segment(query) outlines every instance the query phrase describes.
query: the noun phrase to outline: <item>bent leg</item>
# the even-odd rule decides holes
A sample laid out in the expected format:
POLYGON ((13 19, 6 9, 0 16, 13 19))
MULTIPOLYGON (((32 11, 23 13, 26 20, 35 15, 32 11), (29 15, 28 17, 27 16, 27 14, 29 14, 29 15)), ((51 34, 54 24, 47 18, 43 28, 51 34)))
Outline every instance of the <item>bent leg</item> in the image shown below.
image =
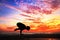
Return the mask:
POLYGON ((19 30, 19 28, 17 28, 13 31, 19 30))

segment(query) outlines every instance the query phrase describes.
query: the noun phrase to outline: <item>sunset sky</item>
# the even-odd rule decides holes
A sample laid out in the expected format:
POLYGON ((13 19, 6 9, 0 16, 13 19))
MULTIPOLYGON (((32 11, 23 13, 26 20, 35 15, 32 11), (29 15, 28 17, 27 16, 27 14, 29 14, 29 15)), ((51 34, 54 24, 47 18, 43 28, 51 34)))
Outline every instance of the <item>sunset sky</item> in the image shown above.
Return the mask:
MULTIPOLYGON (((42 32, 47 33, 60 32, 60 0, 0 0, 0 33, 5 32, 3 33, 11 32, 15 32, 14 29, 17 28, 16 23, 19 22, 20 22, 26 25, 31 27, 30 31, 28 31, 24 30, 24 33, 41 33, 42 32)), ((19 33, 19 31, 16 31, 16 33, 19 33)))

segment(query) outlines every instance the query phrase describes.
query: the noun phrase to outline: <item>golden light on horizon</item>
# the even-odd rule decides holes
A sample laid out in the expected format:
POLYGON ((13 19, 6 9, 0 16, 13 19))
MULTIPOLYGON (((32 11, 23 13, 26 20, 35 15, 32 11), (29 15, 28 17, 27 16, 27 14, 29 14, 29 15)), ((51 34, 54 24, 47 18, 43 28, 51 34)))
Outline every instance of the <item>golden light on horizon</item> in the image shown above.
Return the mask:
MULTIPOLYGON (((30 4, 30 5, 22 3, 18 4, 22 6, 19 6, 19 8, 12 6, 8 5, 4 5, 5 7, 15 10, 14 12, 10 13, 11 14, 6 16, 8 17, 0 17, 0 20, 2 20, 2 23, 0 23, 0 30, 9 31, 15 31, 13 30, 17 27, 16 24, 18 22, 20 22, 26 25, 26 26, 30 26, 31 28, 30 32, 34 32, 32 31, 36 32, 34 31, 39 32, 55 32, 59 31, 60 33, 60 8, 58 7, 51 6, 54 4, 52 3, 50 4, 46 2, 43 2, 41 5, 37 0, 37 3, 33 5, 30 4), (21 7, 21 8, 20 9, 20 7, 21 7)), ((46 0, 49 2, 51 1, 46 0)), ((56 1, 57 0, 55 0, 55 1, 56 1)))

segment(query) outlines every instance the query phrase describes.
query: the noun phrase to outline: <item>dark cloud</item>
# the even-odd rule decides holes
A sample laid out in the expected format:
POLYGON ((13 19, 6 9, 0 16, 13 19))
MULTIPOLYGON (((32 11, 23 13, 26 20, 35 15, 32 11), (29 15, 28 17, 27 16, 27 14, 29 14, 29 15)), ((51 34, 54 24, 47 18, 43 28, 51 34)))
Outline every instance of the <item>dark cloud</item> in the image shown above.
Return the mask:
POLYGON ((60 4, 60 0, 54 0, 51 2, 52 8, 57 8, 60 4))
POLYGON ((7 27, 7 29, 14 29, 14 27, 7 27))

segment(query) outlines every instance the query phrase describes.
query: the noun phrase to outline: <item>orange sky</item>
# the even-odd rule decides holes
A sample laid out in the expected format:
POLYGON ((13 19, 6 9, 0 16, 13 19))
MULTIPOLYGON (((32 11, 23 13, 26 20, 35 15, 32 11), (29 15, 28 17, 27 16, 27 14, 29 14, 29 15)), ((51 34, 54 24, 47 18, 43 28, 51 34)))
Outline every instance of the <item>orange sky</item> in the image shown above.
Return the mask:
MULTIPOLYGON (((33 15, 37 17, 37 19, 35 18, 36 19, 24 20, 23 18, 23 22, 21 19, 21 22, 25 24, 25 25, 29 25, 31 28, 29 32, 60 32, 60 20, 59 16, 60 18, 59 14, 60 16, 59 12, 60 14, 60 9, 56 9, 58 10, 55 10, 51 13, 53 14, 42 14, 43 16, 44 17, 39 19, 37 15, 33 15), (31 21, 30 22, 30 20, 31 20, 31 21)), ((17 27, 16 24, 18 22, 19 22, 19 20, 12 19, 0 18, 2 20, 7 20, 7 22, 5 23, 0 24, 0 30, 4 31, 8 31, 13 32, 16 27, 17 27), (12 23, 12 21, 13 21, 13 22, 12 23), (16 22, 16 21, 17 21, 17 22, 16 22)), ((32 14, 31 16, 33 16, 32 14)), ((14 16, 15 16, 15 15, 14 14, 14 16)), ((17 15, 16 14, 16 16, 17 16, 17 15)))
MULTIPOLYGON (((50 4, 46 4, 48 3, 45 4, 47 5, 42 8, 41 9, 39 5, 39 7, 31 5, 24 4, 23 6, 23 3, 21 3, 21 8, 20 9, 13 6, 7 5, 4 6, 7 7, 16 11, 12 12, 9 16, 8 14, 7 17, 0 17, 0 20, 2 20, 2 23, 0 23, 0 29, 1 31, 5 31, 14 32, 14 30, 17 26, 16 25, 17 22, 21 22, 28 26, 32 27, 31 28, 29 32, 33 32, 31 33, 38 32, 52 32, 50 33, 55 32, 60 32, 60 6, 56 7, 58 6, 54 7, 50 4), (22 9, 22 7, 23 7, 23 8, 22 9)), ((26 29, 25 32, 27 32, 26 29)))

